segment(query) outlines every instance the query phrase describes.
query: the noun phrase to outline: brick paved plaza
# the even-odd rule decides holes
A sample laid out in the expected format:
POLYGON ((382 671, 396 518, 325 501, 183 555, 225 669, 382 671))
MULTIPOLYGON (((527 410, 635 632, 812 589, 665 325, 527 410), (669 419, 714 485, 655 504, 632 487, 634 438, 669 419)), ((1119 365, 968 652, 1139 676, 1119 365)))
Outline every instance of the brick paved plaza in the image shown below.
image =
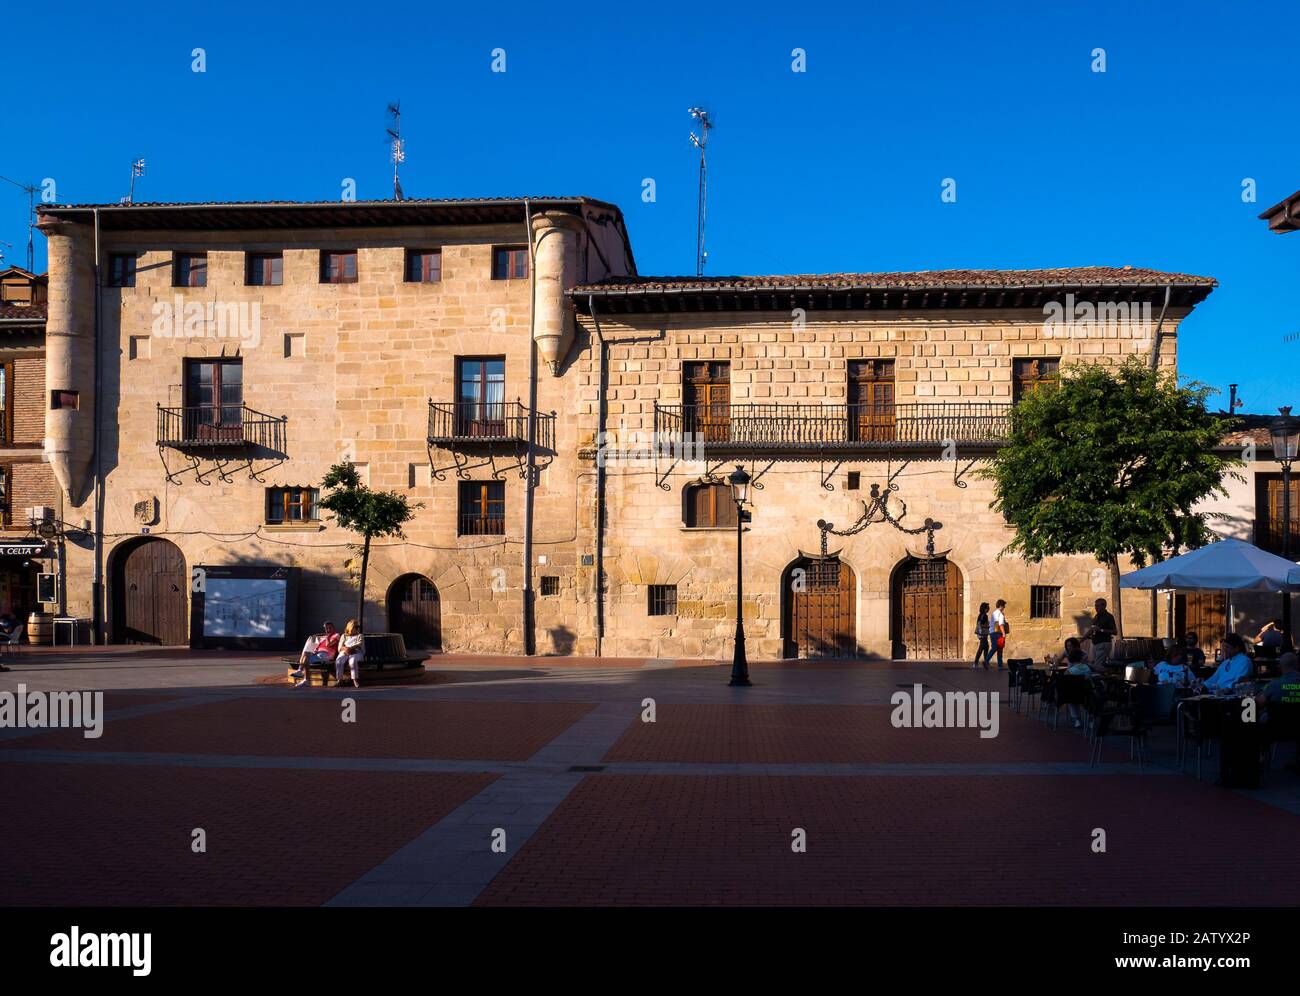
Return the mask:
POLYGON ((0 905, 275 905, 836 904, 903 905, 1286 905, 1300 893, 1300 869, 1268 857, 1288 853, 1300 828, 1300 778, 1286 771, 1287 747, 1256 792, 1216 788, 1212 759, 1201 782, 1174 769, 1172 733, 1155 734, 1141 774, 1122 740, 1108 743, 1100 766, 1088 767, 1086 740, 1065 723, 1057 730, 1001 706, 998 737, 981 739, 976 729, 894 729, 888 699, 901 686, 1005 692, 1005 678, 939 664, 757 664, 752 689, 729 689, 725 667, 697 661, 436 657, 430 662, 437 681, 406 687, 298 690, 264 681, 277 667, 269 658, 174 653, 26 652, 0 680, 0 691, 104 689, 107 717, 98 740, 74 731, 0 730, 0 796, 7 803, 0 860, 0 905), (1097 828, 1107 832, 1105 854, 1090 847, 1097 828), (195 854, 190 841, 202 829, 207 851, 195 854), (342 721, 347 698, 355 701, 355 723, 342 721), (646 699, 654 699, 655 722, 642 722, 646 699), (806 833, 806 851, 791 848, 796 829, 806 833))

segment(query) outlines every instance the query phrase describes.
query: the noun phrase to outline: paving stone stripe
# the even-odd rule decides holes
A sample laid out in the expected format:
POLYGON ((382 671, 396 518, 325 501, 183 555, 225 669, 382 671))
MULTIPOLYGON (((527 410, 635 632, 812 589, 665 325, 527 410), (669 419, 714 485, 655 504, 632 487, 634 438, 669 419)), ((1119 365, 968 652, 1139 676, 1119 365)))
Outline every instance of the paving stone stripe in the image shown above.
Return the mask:
POLYGON ((583 779, 583 773, 549 770, 556 766, 597 765, 638 714, 627 705, 605 703, 577 721, 528 760, 533 771, 507 773, 335 896, 327 906, 463 906, 472 903, 583 779), (505 851, 499 853, 492 850, 493 834, 498 827, 505 832, 505 851))

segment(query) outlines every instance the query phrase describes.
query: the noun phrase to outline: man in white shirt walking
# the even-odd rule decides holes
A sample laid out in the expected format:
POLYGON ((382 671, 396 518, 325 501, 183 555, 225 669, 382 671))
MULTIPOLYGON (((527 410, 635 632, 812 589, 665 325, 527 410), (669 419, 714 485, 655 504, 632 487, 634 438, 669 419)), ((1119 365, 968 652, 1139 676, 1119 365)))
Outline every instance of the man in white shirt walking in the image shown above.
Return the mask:
POLYGON ((995 608, 991 618, 993 648, 997 651, 998 671, 1004 670, 1004 650, 1009 629, 1009 625, 1006 619, 1005 610, 1006 604, 1005 600, 1000 599, 995 602, 995 608))

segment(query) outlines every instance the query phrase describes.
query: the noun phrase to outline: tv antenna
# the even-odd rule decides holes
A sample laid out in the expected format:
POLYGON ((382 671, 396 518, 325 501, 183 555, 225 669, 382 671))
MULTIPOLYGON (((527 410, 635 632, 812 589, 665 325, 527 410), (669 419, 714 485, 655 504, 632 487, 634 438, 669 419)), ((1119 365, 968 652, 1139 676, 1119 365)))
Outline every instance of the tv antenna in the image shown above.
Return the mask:
POLYGON ((34 269, 34 252, 33 235, 36 223, 36 215, 34 203, 37 189, 35 185, 25 184, 1 175, 0 179, 20 188, 27 193, 29 201, 29 211, 27 253, 27 270, 32 273, 34 269))
POLYGON ((706 150, 709 134, 713 126, 709 113, 704 108, 696 106, 688 109, 689 114, 700 122, 700 133, 698 137, 693 130, 690 135, 690 141, 700 151, 699 182, 697 208, 697 277, 702 277, 707 259, 707 252, 705 247, 706 197, 706 150))
POLYGON ((144 158, 138 158, 131 163, 131 178, 129 192, 125 202, 129 205, 133 203, 134 186, 136 178, 145 175, 146 169, 146 163, 144 158))
POLYGON ((400 101, 387 104, 387 112, 391 119, 391 126, 386 129, 386 133, 389 139, 391 148, 391 158, 393 165, 393 182, 394 198, 399 201, 404 199, 399 174, 400 166, 405 160, 404 142, 400 134, 400 101))
MULTIPOLYGON (((5 252, 4 246, 11 250, 13 248, 12 244, 0 239, 0 267, 4 266, 5 252)), ((30 265, 28 269, 30 270, 30 265)))

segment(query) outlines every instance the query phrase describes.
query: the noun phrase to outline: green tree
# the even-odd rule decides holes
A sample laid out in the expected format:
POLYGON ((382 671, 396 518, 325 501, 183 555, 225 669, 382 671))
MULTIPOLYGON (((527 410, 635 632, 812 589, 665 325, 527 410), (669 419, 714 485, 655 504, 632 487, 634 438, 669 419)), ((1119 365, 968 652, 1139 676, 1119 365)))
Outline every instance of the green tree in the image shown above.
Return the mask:
POLYGON ((394 492, 375 491, 362 483, 354 466, 348 462, 341 462, 328 469, 321 486, 329 491, 319 503, 341 526, 362 536, 362 551, 356 619, 365 630, 364 610, 368 564, 372 538, 389 536, 404 537, 401 526, 413 517, 415 509, 423 507, 421 503, 411 504, 404 495, 394 492))
POLYGON ((1228 425, 1205 406, 1212 389, 1194 382, 1179 386, 1175 376, 1152 371, 1136 357, 1117 367, 1078 363, 1068 369, 1060 383, 1022 399, 1014 409, 1009 442, 980 474, 994 482, 994 509, 1002 513, 1015 534, 1002 554, 1014 553, 1033 564, 1048 556, 1090 554, 1109 569, 1112 608, 1122 635, 1123 617, 1119 585, 1121 556, 1127 556, 1139 567, 1184 548, 1200 547, 1212 538, 1206 521, 1215 514, 1193 511, 1198 502, 1213 494, 1226 495, 1224 476, 1241 477, 1231 469, 1243 462, 1215 451, 1228 425))

